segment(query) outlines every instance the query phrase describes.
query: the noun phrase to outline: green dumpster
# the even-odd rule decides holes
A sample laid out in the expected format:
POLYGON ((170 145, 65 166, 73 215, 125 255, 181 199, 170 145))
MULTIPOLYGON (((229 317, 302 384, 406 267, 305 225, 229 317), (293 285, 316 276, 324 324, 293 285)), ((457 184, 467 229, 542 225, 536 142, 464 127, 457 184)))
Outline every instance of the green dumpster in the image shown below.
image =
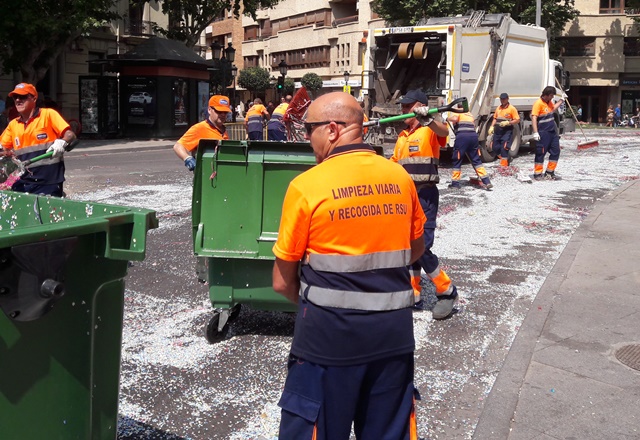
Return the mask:
POLYGON ((254 141, 223 141, 203 140, 199 143, 193 190, 192 215, 194 250, 199 262, 199 279, 209 282, 209 294, 214 313, 207 325, 205 333, 209 342, 215 342, 225 338, 230 323, 238 316, 241 304, 249 304, 255 309, 293 312, 297 307, 272 290, 272 273, 274 257, 272 249, 278 233, 283 200, 290 181, 299 174, 315 165, 315 157, 309 143, 254 141), (204 266, 206 275, 202 274, 204 266))
POLYGON ((116 439, 119 380, 125 278, 129 260, 143 260, 145 256, 146 234, 149 229, 157 227, 155 211, 10 192, 0 192, 0 438, 9 440, 52 439, 116 439))

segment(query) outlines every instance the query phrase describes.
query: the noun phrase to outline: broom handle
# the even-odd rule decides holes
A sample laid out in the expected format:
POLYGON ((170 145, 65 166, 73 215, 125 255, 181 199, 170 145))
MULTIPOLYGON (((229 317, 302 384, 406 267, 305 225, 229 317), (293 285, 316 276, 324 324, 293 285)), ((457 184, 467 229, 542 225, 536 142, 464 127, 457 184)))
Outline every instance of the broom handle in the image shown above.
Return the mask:
MULTIPOLYGON (((564 98, 565 102, 566 102, 570 109, 577 126, 580 130, 585 139, 586 142, 588 140, 587 139, 586 135, 583 130, 572 107, 567 96, 567 98, 564 98)), ((564 91, 557 78, 555 78, 557 86, 558 86, 564 95, 567 95, 564 91)))

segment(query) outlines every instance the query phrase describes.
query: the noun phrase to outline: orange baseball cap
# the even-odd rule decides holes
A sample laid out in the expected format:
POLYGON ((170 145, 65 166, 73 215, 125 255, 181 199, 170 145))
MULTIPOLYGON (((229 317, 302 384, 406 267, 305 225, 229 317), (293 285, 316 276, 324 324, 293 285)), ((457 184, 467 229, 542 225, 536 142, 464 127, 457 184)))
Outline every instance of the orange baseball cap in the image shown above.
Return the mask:
POLYGON ((214 108, 216 111, 223 112, 231 112, 231 109, 229 105, 229 99, 227 96, 219 95, 213 95, 209 101, 209 106, 214 108))
POLYGON ((9 97, 13 97, 17 95, 25 95, 29 94, 37 98, 38 94, 35 87, 31 84, 27 83, 21 83, 17 85, 16 85, 13 91, 9 93, 9 97))

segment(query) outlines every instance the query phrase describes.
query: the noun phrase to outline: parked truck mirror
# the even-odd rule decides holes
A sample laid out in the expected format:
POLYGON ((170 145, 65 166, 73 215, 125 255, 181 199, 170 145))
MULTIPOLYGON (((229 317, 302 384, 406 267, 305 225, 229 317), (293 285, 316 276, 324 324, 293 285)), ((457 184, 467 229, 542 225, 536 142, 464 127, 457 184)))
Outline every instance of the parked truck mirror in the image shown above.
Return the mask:
POLYGON ((563 88, 565 92, 569 91, 570 89, 570 72, 565 71, 564 73, 563 71, 563 88))

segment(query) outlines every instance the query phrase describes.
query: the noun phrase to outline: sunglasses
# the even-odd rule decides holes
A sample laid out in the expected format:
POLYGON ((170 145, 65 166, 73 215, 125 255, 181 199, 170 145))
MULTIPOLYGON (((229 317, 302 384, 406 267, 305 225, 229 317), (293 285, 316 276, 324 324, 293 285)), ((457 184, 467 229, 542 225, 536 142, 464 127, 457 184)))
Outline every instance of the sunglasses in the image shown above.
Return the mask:
POLYGON ((13 101, 22 100, 27 100, 32 96, 29 94, 25 95, 14 95, 13 99, 15 100, 13 101))
POLYGON ((337 124, 343 125, 347 126, 346 122, 338 121, 323 121, 321 122, 305 122, 304 125, 306 132, 307 136, 311 136, 312 130, 313 132, 314 127, 323 125, 327 125, 333 122, 337 124))

